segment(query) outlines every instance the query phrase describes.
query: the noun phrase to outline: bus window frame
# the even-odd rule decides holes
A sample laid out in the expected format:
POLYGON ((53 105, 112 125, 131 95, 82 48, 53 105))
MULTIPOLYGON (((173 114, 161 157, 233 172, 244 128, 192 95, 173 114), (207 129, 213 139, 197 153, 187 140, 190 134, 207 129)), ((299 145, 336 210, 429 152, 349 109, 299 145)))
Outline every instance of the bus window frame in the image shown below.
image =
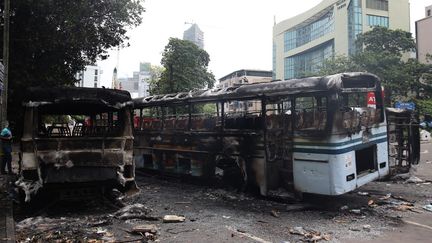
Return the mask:
MULTIPOLYGON (((385 115, 384 102, 383 95, 381 87, 376 87, 378 88, 366 88, 346 89, 342 89, 341 96, 353 94, 363 94, 367 97, 368 92, 373 92, 375 96, 375 110, 380 110, 380 120, 374 125, 377 125, 385 122, 385 115)), ((338 100, 339 106, 338 111, 345 107, 345 104, 343 104, 343 99, 345 98, 339 98, 338 100)), ((367 103, 365 107, 369 107, 367 105, 367 103)))
POLYGON ((295 135, 322 136, 330 133, 332 125, 331 124, 333 119, 331 119, 335 113, 332 109, 333 105, 332 98, 332 94, 329 92, 310 92, 308 93, 303 93, 292 96, 292 104, 293 124, 292 122, 293 130, 295 135), (310 129, 306 130, 297 128, 297 122, 298 118, 297 109, 297 99, 305 97, 326 97, 326 103, 325 110, 326 114, 325 127, 322 129, 310 129))
MULTIPOLYGON (((226 125, 227 116, 228 112, 225 109, 225 104, 228 103, 235 101, 242 102, 255 101, 259 101, 260 103, 261 109, 259 109, 259 111, 251 113, 252 114, 260 114, 256 117, 260 117, 263 119, 266 117, 265 111, 266 97, 262 96, 247 96, 245 97, 238 97, 230 99, 224 99, 221 108, 222 106, 222 130, 225 131, 234 131, 238 130, 251 131, 261 131, 265 129, 265 125, 263 121, 259 128, 250 129, 236 128, 227 128, 226 125)), ((244 110, 237 112, 234 113, 241 114, 239 117, 243 117, 245 118, 248 113, 249 112, 244 112, 244 110)), ((248 107, 246 107, 247 111, 248 107)))

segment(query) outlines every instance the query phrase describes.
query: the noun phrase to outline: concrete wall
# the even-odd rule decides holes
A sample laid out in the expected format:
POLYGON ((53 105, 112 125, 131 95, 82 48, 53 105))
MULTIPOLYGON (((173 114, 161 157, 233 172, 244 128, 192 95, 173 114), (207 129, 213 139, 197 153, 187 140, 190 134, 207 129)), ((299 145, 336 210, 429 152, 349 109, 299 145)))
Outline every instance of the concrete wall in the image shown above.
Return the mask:
POLYGON ((426 54, 431 54, 432 56, 432 16, 431 16, 416 22, 416 26, 417 48, 417 57, 420 62, 425 63, 432 63, 431 61, 427 62, 426 58, 426 54))

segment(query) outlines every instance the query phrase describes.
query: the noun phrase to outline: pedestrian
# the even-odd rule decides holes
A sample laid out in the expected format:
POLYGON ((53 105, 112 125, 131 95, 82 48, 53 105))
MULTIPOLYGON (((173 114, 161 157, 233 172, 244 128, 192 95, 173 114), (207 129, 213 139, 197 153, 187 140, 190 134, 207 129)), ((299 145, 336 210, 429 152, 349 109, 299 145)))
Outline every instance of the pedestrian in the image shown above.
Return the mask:
POLYGON ((5 125, 0 134, 0 137, 2 144, 3 155, 1 163, 1 174, 6 174, 6 165, 8 170, 8 174, 13 174, 11 163, 12 159, 12 154, 11 156, 12 150, 12 133, 9 127, 9 124, 6 120, 5 125))

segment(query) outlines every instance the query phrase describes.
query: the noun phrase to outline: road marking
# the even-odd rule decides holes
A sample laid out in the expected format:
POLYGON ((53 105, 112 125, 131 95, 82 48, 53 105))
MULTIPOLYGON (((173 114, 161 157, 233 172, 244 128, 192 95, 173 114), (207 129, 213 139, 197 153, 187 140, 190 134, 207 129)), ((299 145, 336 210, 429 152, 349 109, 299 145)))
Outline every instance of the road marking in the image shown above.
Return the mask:
POLYGON ((236 230, 229 226, 226 226, 227 229, 237 234, 244 236, 261 243, 273 243, 269 241, 267 241, 265 240, 250 234, 245 232, 244 233, 242 232, 238 232, 240 231, 236 230))
POLYGON ((419 153, 423 154, 430 153, 427 151, 429 150, 426 150, 419 153))
POLYGON ((432 230, 432 227, 427 225, 422 224, 411 221, 405 220, 403 220, 403 222, 413 225, 425 228, 431 230, 432 230))

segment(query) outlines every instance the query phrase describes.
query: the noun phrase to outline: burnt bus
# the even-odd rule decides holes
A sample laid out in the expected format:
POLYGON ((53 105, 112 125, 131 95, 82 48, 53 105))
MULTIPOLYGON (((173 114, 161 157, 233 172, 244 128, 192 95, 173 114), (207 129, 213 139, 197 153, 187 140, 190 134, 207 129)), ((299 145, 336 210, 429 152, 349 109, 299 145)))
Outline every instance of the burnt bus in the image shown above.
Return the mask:
POLYGON ((389 173, 389 162, 387 136, 387 127, 380 80, 377 76, 369 73, 343 73, 328 76, 278 81, 268 83, 246 84, 233 87, 159 95, 134 99, 134 156, 136 167, 158 171, 204 178, 220 177, 229 181, 237 180, 238 186, 258 189, 260 194, 265 195, 271 190, 283 187, 298 193, 310 193, 328 195, 339 195, 353 190, 369 182, 386 177, 389 173), (372 105, 368 104, 368 97, 374 97, 376 102, 372 105))
POLYGON ((61 87, 57 88, 29 88, 23 105, 24 109, 23 135, 21 139, 21 148, 22 158, 20 162, 19 177, 16 184, 24 195, 26 203, 42 188, 70 188, 90 185, 105 188, 119 187, 121 189, 131 188, 135 186, 134 175, 134 164, 132 154, 133 135, 130 115, 132 107, 130 94, 126 91, 94 88, 61 87))

